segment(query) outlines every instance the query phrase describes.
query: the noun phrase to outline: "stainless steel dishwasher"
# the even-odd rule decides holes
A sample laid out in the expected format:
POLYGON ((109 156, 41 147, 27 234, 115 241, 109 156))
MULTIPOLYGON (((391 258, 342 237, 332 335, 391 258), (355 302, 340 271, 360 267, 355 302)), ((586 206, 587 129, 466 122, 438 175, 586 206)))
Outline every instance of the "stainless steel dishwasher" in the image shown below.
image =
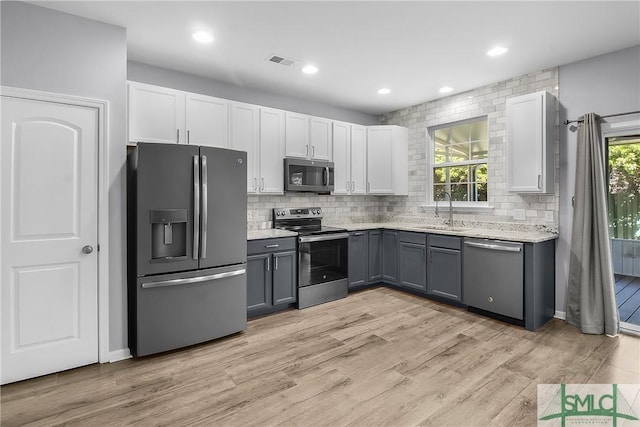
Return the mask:
POLYGON ((524 267, 523 244, 519 243, 484 239, 464 238, 463 261, 463 302, 469 306, 515 319, 524 320, 524 267))

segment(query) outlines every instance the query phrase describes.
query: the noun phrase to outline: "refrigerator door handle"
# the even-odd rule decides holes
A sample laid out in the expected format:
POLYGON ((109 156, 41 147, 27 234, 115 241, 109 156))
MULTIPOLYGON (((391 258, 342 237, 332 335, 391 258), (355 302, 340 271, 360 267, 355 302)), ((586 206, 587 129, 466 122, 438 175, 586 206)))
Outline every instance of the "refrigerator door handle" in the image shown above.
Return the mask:
POLYGON ((145 289, 161 287, 181 285, 191 284, 198 283, 206 281, 215 280, 232 277, 238 275, 245 274, 246 269, 242 268, 237 270, 221 273, 210 275, 189 278, 168 280, 164 281, 142 283, 141 287, 145 289))
POLYGON ((208 212, 208 187, 207 156, 203 155, 201 160, 202 164, 202 186, 201 184, 202 192, 202 217, 201 221, 202 225, 202 233, 201 254, 201 258, 206 258, 207 248, 207 234, 208 212))
POLYGON ((193 158, 193 180, 194 202, 194 212, 193 245, 193 259, 198 259, 199 257, 198 251, 199 243, 200 215, 200 181, 199 160, 199 156, 195 155, 193 158))

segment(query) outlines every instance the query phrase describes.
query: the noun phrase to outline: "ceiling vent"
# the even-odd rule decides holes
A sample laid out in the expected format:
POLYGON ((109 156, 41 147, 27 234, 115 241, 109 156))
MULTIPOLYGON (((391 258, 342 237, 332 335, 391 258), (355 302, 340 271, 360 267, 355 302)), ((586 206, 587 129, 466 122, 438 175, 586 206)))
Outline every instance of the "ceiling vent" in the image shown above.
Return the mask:
POLYGON ((267 61, 289 67, 293 67, 297 65, 297 61, 293 59, 284 57, 279 55, 272 55, 267 58, 267 61))

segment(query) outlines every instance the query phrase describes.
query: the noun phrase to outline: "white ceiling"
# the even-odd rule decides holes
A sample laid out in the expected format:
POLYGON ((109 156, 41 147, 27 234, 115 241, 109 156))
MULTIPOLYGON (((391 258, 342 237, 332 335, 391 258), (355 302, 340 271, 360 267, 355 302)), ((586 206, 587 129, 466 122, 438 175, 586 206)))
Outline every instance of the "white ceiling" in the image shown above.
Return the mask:
POLYGON ((387 112, 444 96, 437 90, 448 84, 457 93, 487 84, 640 44, 640 1, 408 1, 352 1, 286 1, 282 2, 210 1, 35 1, 29 2, 127 28, 128 58, 132 60, 181 71, 249 88, 305 99, 372 114, 387 112), (214 34, 215 41, 208 45, 197 45, 190 36, 196 29, 208 29, 214 34), (299 66, 290 68, 264 61, 273 53, 301 61, 299 66), (485 52, 496 45, 508 47, 510 52, 500 57, 489 58, 485 52), (304 75, 300 69, 307 63, 314 63, 320 71, 312 76, 304 75), (389 95, 377 95, 380 87, 392 89, 389 95))

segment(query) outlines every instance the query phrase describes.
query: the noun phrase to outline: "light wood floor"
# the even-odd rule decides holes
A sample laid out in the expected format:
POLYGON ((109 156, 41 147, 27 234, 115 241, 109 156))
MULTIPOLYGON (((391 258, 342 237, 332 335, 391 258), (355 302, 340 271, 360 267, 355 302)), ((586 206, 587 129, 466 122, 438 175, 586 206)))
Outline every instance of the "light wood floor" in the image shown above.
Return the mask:
POLYGON ((348 298, 299 311, 292 310, 250 321, 247 331, 229 338, 162 355, 81 368, 1 387, 1 426, 56 425, 108 426, 112 425, 313 426, 376 425, 475 426, 536 425, 537 383, 640 383, 640 338, 625 336, 614 338, 584 335, 559 320, 553 320, 536 333, 387 288, 376 288, 352 294, 348 298))

